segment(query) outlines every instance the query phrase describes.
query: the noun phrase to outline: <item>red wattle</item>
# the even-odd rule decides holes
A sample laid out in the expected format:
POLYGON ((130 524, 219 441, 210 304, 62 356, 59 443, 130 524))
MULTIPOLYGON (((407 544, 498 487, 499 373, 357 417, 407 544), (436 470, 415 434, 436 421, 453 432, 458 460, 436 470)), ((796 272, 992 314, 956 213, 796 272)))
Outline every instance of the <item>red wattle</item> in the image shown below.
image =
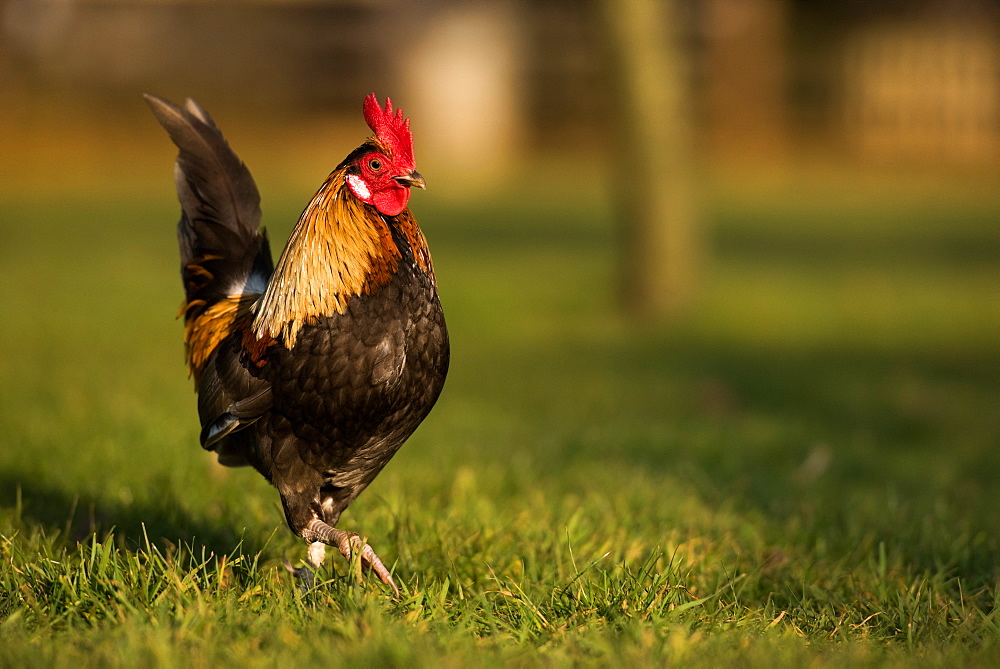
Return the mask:
POLYGON ((406 208, 410 192, 409 188, 399 185, 395 185, 386 188, 375 193, 372 197, 372 203, 381 214, 388 216, 396 216, 406 208))

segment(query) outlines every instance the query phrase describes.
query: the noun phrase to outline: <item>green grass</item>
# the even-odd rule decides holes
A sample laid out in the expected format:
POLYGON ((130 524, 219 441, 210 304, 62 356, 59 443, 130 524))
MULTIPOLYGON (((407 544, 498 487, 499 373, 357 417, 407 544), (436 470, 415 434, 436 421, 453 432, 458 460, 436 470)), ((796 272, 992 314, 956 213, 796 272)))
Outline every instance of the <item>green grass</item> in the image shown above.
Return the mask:
MULTIPOLYGON (((668 329, 630 326, 615 310, 613 236, 605 206, 552 203, 464 210, 415 203, 432 245, 453 339, 452 373, 438 407, 381 476, 344 516, 343 527, 361 532, 394 569, 404 595, 397 601, 377 582, 354 583, 342 561, 333 560, 316 589, 301 595, 280 563, 304 556, 304 546, 285 529, 276 493, 252 470, 220 470, 198 447, 194 396, 183 369, 179 324, 171 319, 180 300, 172 225, 176 211, 166 192, 157 200, 22 198, 0 203, 0 333, 0 666, 145 665, 195 667, 321 664, 459 666, 555 663, 834 666, 849 664, 991 665, 1000 660, 1000 317, 1000 235, 998 202, 927 207, 816 203, 809 197, 717 201, 710 209, 709 247, 701 302, 690 318, 668 329)), ((299 205, 278 201, 267 219, 294 220, 299 205)), ((283 241, 288 225, 271 225, 273 239, 283 241)))

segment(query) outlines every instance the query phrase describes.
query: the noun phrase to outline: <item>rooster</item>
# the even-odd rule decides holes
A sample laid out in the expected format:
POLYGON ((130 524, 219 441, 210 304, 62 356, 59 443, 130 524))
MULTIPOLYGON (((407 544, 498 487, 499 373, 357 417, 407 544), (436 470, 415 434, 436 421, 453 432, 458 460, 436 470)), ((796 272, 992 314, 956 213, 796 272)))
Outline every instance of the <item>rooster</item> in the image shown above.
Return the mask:
MULTIPOLYGON (((326 545, 334 546, 349 560, 355 556, 399 596, 392 574, 364 539, 336 527, 343 510, 367 487, 431 410, 443 387, 449 363, 449 341, 426 240, 407 206, 411 187, 426 187, 415 167, 409 119, 371 94, 363 102, 364 118, 374 134, 338 164, 303 211, 275 267, 261 219, 258 190, 247 168, 230 148, 210 116, 190 98, 183 107, 154 96, 145 96, 154 114, 179 150, 174 176, 182 211, 178 229, 183 287, 186 358, 197 390, 201 445, 227 466, 254 466, 279 492, 288 527, 309 544, 306 562, 314 570, 323 562, 326 545)), ((311 569, 295 570, 306 584, 313 582, 311 569)))

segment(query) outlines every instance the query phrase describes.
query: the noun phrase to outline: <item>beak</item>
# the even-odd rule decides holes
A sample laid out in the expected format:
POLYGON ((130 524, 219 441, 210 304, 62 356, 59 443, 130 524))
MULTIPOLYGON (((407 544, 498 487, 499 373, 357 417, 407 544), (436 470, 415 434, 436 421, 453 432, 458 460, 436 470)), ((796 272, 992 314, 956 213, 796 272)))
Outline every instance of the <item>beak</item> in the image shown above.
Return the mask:
POLYGON ((415 170, 408 173, 410 174, 393 177, 393 179, 403 186, 408 187, 418 187, 422 189, 426 189, 426 185, 423 177, 415 170))

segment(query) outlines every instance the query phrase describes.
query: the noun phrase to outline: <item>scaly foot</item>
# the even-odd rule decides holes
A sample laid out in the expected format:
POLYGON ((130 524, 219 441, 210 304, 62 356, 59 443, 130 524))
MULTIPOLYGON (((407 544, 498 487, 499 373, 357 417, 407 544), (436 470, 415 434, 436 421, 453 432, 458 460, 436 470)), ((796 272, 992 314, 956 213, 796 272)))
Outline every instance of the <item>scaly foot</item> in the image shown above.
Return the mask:
POLYGON ((313 542, 310 547, 310 557, 316 543, 321 542, 325 544, 336 546, 344 557, 350 562, 354 554, 358 554, 360 565, 370 569, 376 573, 382 582, 391 587, 396 597, 400 597, 400 592, 389 571, 373 550, 358 534, 337 529, 318 519, 313 518, 306 527, 301 535, 308 541, 313 542))

